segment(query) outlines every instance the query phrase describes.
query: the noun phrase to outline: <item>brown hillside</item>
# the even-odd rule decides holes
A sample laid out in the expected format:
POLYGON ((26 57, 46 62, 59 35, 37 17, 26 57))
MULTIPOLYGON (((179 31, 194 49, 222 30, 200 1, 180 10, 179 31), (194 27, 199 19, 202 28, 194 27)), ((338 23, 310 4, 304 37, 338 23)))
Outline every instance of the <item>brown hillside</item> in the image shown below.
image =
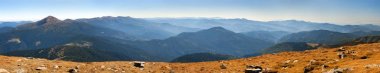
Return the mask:
POLYGON ((39 72, 44 73, 63 73, 67 72, 71 69, 79 70, 79 73, 146 73, 150 72, 155 73, 167 73, 171 72, 180 73, 240 73, 245 71, 247 65, 258 65, 269 71, 275 72, 276 71, 281 73, 285 72, 292 73, 303 73, 305 69, 315 73, 334 71, 342 71, 352 73, 376 73, 380 72, 380 43, 375 43, 373 44, 364 44, 352 46, 343 46, 345 54, 345 58, 340 59, 338 55, 338 48, 321 48, 314 50, 310 50, 302 52, 285 52, 274 54, 268 54, 256 57, 246 58, 242 59, 219 61, 206 62, 188 63, 175 63, 153 62, 146 62, 144 68, 133 67, 133 62, 129 61, 101 62, 72 62, 56 60, 37 59, 17 57, 0 56, 0 73, 4 72, 4 73, 8 72, 12 73, 21 72, 35 73, 39 72), (225 70, 221 68, 222 63, 225 67, 225 70))

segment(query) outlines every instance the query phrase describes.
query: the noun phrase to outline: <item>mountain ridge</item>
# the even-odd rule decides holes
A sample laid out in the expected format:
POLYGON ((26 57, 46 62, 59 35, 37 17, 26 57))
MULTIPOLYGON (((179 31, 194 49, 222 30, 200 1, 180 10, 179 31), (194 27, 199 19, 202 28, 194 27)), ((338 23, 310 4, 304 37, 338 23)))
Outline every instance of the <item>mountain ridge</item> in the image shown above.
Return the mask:
POLYGON ((355 55, 347 54, 345 55, 349 55, 342 59, 337 56, 337 51, 340 48, 320 48, 318 49, 299 52, 284 52, 273 54, 266 54, 261 56, 246 58, 230 60, 225 60, 204 62, 184 63, 177 63, 155 62, 144 62, 143 69, 139 68, 133 64, 141 62, 127 61, 121 61, 99 62, 74 62, 58 60, 49 60, 36 58, 32 58, 4 56, 0 56, 0 69, 3 71, 7 71, 12 72, 12 71, 35 72, 66 72, 74 70, 81 72, 106 72, 104 73, 113 72, 141 73, 154 72, 177 72, 181 73, 186 72, 202 73, 207 72, 224 72, 228 73, 237 72, 244 72, 248 67, 246 66, 253 66, 251 65, 262 67, 264 71, 275 72, 287 72, 291 73, 314 72, 343 72, 366 73, 372 73, 380 71, 378 65, 378 61, 380 56, 378 48, 380 44, 378 43, 374 43, 370 44, 362 44, 351 46, 342 46, 347 50, 356 52, 355 55), (42 70, 37 68, 41 68, 40 67, 47 68, 42 70), (367 58, 361 58, 365 56, 367 58))
POLYGON ((127 37, 124 33, 117 31, 101 27, 93 26, 89 24, 72 20, 66 20, 64 21, 60 21, 56 23, 55 22, 46 26, 35 26, 38 22, 30 23, 26 24, 16 27, 16 30, 9 31, 4 33, 1 33, 0 44, 0 48, 3 49, 3 50, 0 50, 1 53, 4 52, 4 49, 7 49, 8 51, 12 50, 31 49, 44 48, 53 47, 51 46, 62 44, 69 39, 79 35, 83 35, 100 36, 116 38, 123 39, 130 39, 134 37, 127 37), (17 44, 10 43, 6 42, 11 39, 17 39, 21 41, 21 42, 17 44), (41 43, 40 45, 36 45, 33 43, 41 43), (34 26, 35 27, 27 27, 29 26, 34 26))
POLYGON ((154 22, 165 23, 169 23, 174 25, 190 27, 195 28, 199 28, 203 29, 220 26, 232 31, 240 33, 242 32, 259 31, 282 31, 291 32, 291 33, 304 31, 319 30, 327 30, 341 32, 350 33, 348 32, 363 31, 379 31, 380 26, 378 25, 371 24, 361 25, 342 25, 329 23, 309 22, 310 21, 294 20, 274 21, 259 21, 244 19, 238 19, 218 18, 146 18, 144 19, 149 20, 154 22))
POLYGON ((177 55, 172 55, 156 54, 157 56, 161 56, 166 57, 170 60, 179 57, 179 56, 194 53, 206 52, 210 52, 219 54, 223 54, 241 57, 242 56, 253 53, 258 52, 262 48, 268 47, 272 45, 273 44, 272 42, 268 42, 258 39, 249 37, 242 34, 232 32, 221 27, 216 27, 212 28, 195 32, 190 32, 182 33, 176 36, 168 38, 169 39, 159 40, 144 41, 129 43, 152 52, 163 51, 162 53, 168 53, 175 54, 177 55))
POLYGON ((351 40, 356 37, 352 34, 348 33, 344 33, 332 31, 326 30, 314 30, 312 31, 306 31, 297 33, 293 33, 285 36, 280 39, 279 42, 301 42, 314 43, 325 44, 329 45, 340 44, 351 40))

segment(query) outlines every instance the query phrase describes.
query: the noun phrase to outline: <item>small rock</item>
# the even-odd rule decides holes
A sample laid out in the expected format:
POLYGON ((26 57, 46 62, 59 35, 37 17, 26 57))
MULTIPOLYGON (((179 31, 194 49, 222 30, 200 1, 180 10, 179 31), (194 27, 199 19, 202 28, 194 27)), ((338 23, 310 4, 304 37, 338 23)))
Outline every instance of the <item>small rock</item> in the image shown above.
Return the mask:
POLYGON ((283 63, 290 63, 291 61, 292 60, 287 60, 283 63))
POLYGON ((38 67, 34 70, 46 70, 47 68, 48 67, 41 66, 39 67, 38 67))
POLYGON ((326 68, 330 67, 327 65, 322 65, 321 67, 321 71, 325 71, 325 67, 326 68))
POLYGON ((367 56, 364 56, 360 57, 360 59, 367 59, 369 57, 367 56))
POLYGON ((1 69, 0 67, 0 73, 11 73, 5 69, 1 69))
POLYGON ((345 55, 344 52, 338 52, 337 54, 340 59, 344 59, 342 58, 346 57, 346 53, 345 55))
POLYGON ((347 50, 343 47, 339 47, 341 48, 337 48, 339 49, 335 51, 341 52, 347 50))
POLYGON ((227 69, 226 65, 225 64, 221 64, 220 67, 222 69, 227 69))
POLYGON ((63 66, 56 65, 52 66, 56 69, 58 69, 63 66))
POLYGON ((309 64, 311 64, 317 61, 313 59, 309 61, 309 64))
POLYGON ((335 62, 336 60, 336 62, 341 60, 337 59, 334 59, 335 62))
POLYGON ((145 62, 135 61, 133 65, 134 66, 140 68, 144 68, 144 66, 145 62))
POLYGON ((311 73, 312 70, 314 70, 314 67, 312 66, 308 66, 304 67, 304 73, 311 73))
POLYGON ((259 69, 247 69, 246 68, 245 73, 261 73, 263 71, 259 69))
POLYGON ((80 72, 76 69, 69 69, 68 72, 71 73, 75 73, 80 72))
POLYGON ((294 60, 293 63, 296 63, 300 60, 294 60))
POLYGON ((245 73, 259 73, 263 71, 263 68, 259 66, 249 65, 249 67, 248 65, 246 70, 245 68, 245 73))
POLYGON ((269 68, 265 68, 267 69, 264 69, 262 73, 278 73, 278 71, 277 70, 273 70, 269 68))

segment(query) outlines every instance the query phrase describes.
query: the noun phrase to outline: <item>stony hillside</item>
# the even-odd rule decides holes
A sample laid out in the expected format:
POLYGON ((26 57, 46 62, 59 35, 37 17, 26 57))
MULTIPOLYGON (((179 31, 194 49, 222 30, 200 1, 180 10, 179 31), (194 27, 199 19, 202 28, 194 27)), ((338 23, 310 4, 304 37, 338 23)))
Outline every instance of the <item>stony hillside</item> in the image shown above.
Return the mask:
POLYGON ((0 73, 17 73, 15 72, 24 73, 26 72, 31 73, 63 73, 68 72, 91 73, 158 73, 168 73, 172 72, 177 73, 225 73, 244 72, 248 65, 256 65, 262 67, 264 71, 277 72, 300 73, 305 72, 313 72, 318 73, 325 72, 329 72, 336 71, 334 72, 365 73, 373 73, 380 72, 380 43, 376 43, 372 44, 363 44, 352 46, 346 46, 335 48, 321 48, 314 50, 309 50, 301 52, 285 52, 272 54, 268 54, 260 56, 248 58, 231 60, 219 61, 204 62, 188 63, 175 63, 153 62, 146 62, 143 67, 135 66, 133 61, 124 61, 102 62, 72 62, 56 60, 51 60, 30 58, 16 57, 0 56, 0 73), (342 51, 343 59, 338 56, 342 51))

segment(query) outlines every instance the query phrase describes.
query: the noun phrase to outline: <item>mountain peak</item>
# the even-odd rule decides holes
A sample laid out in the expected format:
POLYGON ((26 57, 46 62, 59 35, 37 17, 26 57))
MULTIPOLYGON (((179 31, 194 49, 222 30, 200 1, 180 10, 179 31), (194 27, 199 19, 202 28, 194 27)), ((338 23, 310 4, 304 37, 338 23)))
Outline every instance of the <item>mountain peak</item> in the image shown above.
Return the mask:
POLYGON ((235 34, 235 33, 222 27, 214 27, 207 29, 196 32, 185 32, 178 35, 180 37, 186 36, 185 37, 191 36, 196 34, 197 35, 230 35, 235 34))
POLYGON ((214 27, 204 30, 205 31, 211 31, 216 32, 214 31, 223 32, 233 32, 222 27, 217 26, 219 27, 214 27))
POLYGON ((47 16, 47 17, 42 20, 44 20, 50 22, 61 21, 59 19, 53 16, 47 16))
POLYGON ((53 16, 49 16, 37 22, 38 25, 48 25, 56 23, 62 21, 57 18, 53 16))
POLYGON ((207 30, 227 30, 224 28, 219 26, 217 27, 213 27, 207 30))

